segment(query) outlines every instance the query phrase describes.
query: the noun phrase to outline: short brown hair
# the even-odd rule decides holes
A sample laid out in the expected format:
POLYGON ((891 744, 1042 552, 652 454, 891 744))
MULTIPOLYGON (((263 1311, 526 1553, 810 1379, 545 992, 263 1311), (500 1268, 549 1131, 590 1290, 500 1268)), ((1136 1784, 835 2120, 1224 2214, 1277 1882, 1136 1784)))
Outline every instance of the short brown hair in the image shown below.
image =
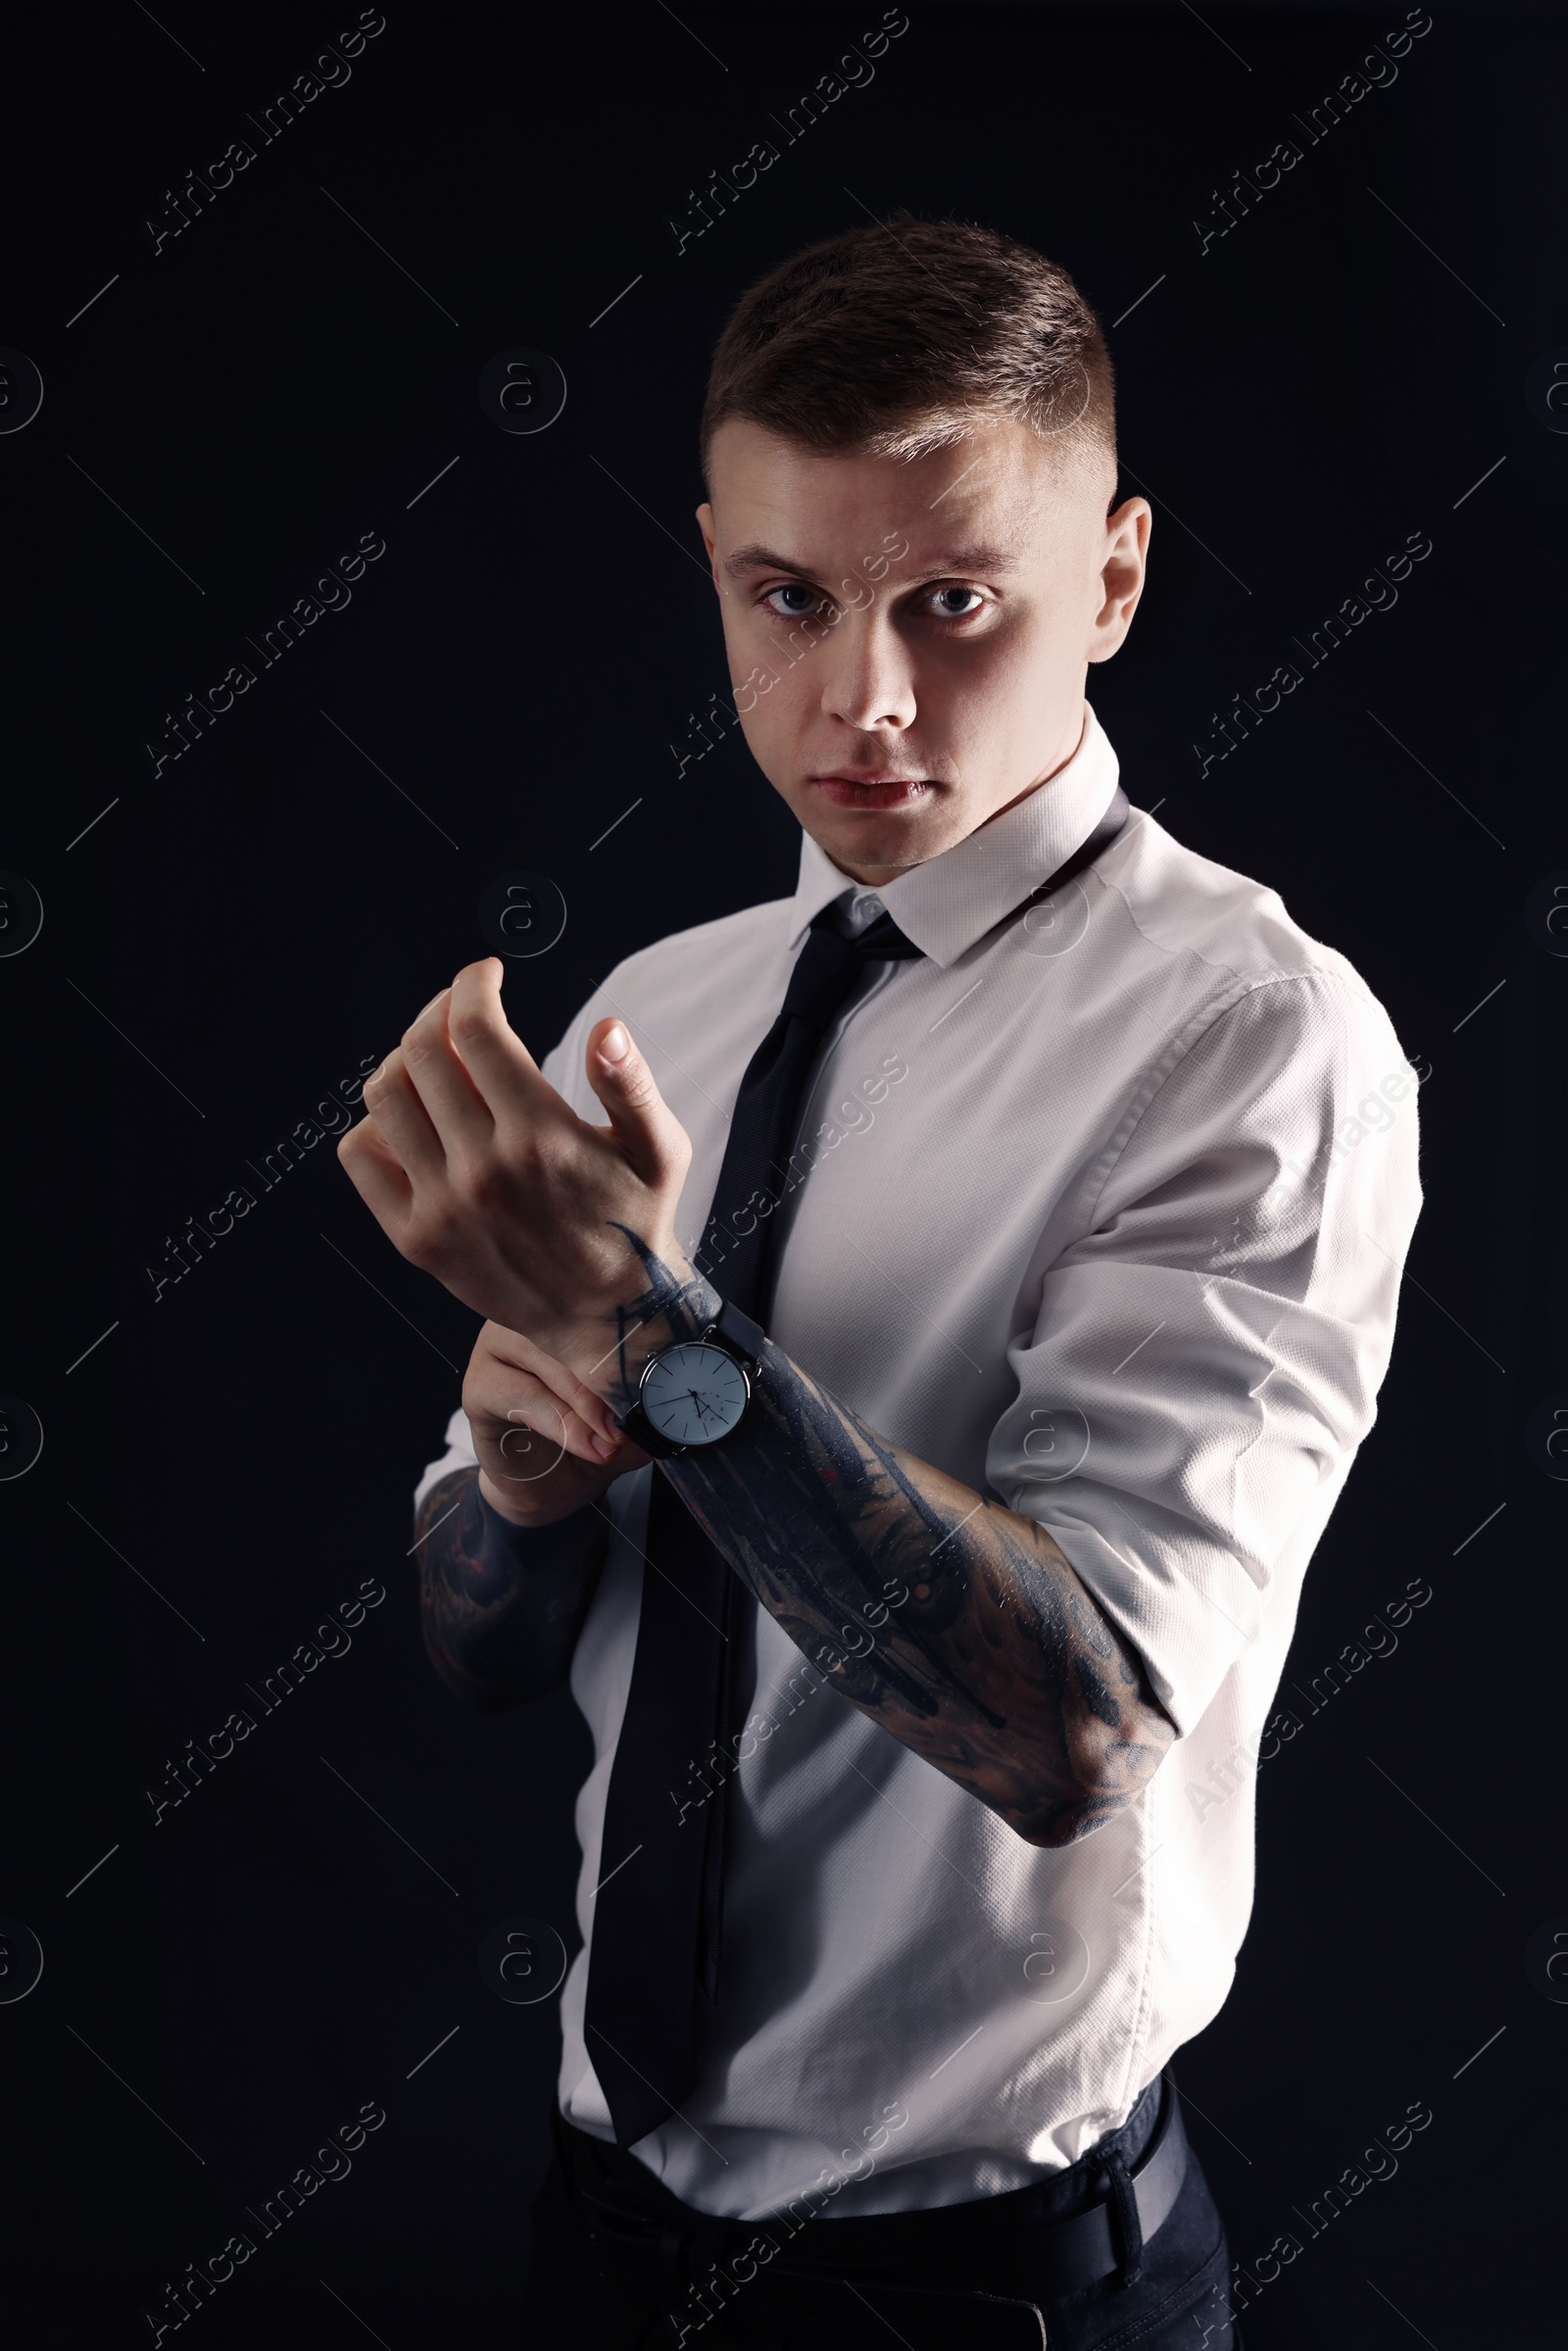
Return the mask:
POLYGON ((1115 455, 1113 375, 1099 320, 1065 269, 997 230, 961 221, 929 221, 895 214, 889 222, 857 227, 799 252, 746 291, 716 344, 701 424, 700 453, 705 479, 713 433, 728 418, 746 418, 814 449, 907 458, 960 439, 981 416, 1021 417, 1043 435, 1060 436, 1063 453, 1115 455))

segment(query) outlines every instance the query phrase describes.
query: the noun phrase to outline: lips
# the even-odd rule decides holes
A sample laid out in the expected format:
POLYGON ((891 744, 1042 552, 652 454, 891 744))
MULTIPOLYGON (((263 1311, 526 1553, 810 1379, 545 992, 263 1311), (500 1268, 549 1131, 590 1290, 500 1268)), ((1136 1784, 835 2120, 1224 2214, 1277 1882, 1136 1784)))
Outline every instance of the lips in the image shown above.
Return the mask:
POLYGON ((875 810, 915 805, 929 788, 924 779, 880 777, 864 771, 840 771, 833 774, 813 776, 810 780, 813 786, 835 805, 846 808, 875 810))

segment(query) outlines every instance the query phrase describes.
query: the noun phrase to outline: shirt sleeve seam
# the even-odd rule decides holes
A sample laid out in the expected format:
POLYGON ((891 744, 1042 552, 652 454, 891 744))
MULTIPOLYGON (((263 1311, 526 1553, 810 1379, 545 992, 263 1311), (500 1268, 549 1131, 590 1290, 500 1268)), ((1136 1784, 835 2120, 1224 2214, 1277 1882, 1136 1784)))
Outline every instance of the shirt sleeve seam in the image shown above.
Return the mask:
POLYGON ((1123 1120, 1123 1131, 1107 1144, 1104 1166, 1088 1212, 1086 1229, 1093 1232, 1107 1186, 1122 1163, 1146 1116, 1177 1069, 1229 1013, 1263 989, 1281 987, 1304 988, 1332 984, 1335 975, 1319 969, 1291 973, 1273 972, 1248 981, 1202 1009, 1169 1045, 1160 1061, 1150 1071, 1142 1097, 1131 1105, 1123 1120))

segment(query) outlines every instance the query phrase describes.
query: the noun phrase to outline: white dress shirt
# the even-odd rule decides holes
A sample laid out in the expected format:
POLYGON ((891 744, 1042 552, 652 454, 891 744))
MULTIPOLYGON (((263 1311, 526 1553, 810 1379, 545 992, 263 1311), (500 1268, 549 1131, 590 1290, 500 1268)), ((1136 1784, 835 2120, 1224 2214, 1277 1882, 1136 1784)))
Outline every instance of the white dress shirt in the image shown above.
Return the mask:
MULTIPOLYGON (((1273 891, 1192 853, 1142 810, 1082 877, 1028 907, 1022 902, 1090 834, 1117 784, 1117 758, 1091 710, 1077 754, 1058 773, 955 847, 873 891, 853 883, 804 832, 795 893, 679 932, 618 962, 542 1065, 581 1116, 604 1119, 583 1073, 585 1032, 612 1009, 623 1015, 694 1147, 676 1227, 690 1253, 711 1202, 740 1076, 774 1018, 811 916, 836 898, 856 922, 887 907, 924 958, 876 964, 827 1038, 801 1122, 806 1174, 784 1205, 768 1336, 882 1435, 1044 1526, 1145 1667, 1179 1736, 1139 1799, 1079 1844, 1042 1850, 831 1690, 769 1616, 753 1605, 752 1741, 730 1779, 719 2005, 690 2099, 636 2151, 677 2196, 710 2214, 758 2219, 831 2177, 827 2217, 941 2205, 1011 2189, 1076 2161, 1223 2004, 1252 1902, 1255 1767, 1295 1622, 1302 1574, 1369 1425, 1392 1347, 1398 1275, 1418 1210, 1416 1082, 1385 1012, 1342 955, 1303 934, 1273 891)), ((606 1794, 633 1665, 651 1467, 610 1489, 617 1530, 570 1671, 596 1757, 578 1797, 580 1950, 563 1991, 562 2108, 585 2131, 613 2136, 582 2030, 606 1794)), ((461 1411, 417 1489, 474 1458, 461 1411)))

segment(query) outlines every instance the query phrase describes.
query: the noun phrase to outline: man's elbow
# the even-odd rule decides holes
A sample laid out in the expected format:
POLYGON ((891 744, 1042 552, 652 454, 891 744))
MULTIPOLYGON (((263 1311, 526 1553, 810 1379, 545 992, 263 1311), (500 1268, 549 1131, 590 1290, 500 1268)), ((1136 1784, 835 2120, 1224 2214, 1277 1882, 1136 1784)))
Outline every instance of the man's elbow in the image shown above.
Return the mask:
POLYGON ((1027 1806, 1012 1810, 998 1808, 1018 1836, 1033 1845, 1053 1849, 1084 1840, 1136 1804, 1177 1737, 1176 1728, 1157 1700, 1151 1697, 1118 1725, 1116 1736, 1094 1741, 1074 1758, 1075 1768, 1064 1789, 1059 1774, 1052 1788, 1027 1806))
POLYGON ((1016 1834, 1025 1841, 1037 1847, 1054 1849, 1084 1840, 1127 1807, 1123 1800, 1107 1800, 1087 1792, 1079 1801, 1056 1805, 1049 1810, 1036 1811, 1023 1818, 1003 1814, 1016 1834))

